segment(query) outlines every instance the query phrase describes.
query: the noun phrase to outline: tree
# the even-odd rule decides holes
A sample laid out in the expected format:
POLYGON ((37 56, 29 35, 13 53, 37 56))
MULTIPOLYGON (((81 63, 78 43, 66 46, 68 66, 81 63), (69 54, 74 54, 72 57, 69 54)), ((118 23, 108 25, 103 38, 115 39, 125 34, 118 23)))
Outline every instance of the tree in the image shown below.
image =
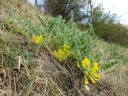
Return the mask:
POLYGON ((114 24, 116 24, 117 20, 116 22, 117 15, 115 14, 110 14, 110 12, 105 12, 104 8, 103 8, 102 4, 99 4, 97 7, 93 8, 92 12, 91 16, 92 14, 91 20, 92 18, 92 24, 96 34, 100 37, 106 39, 107 39, 110 33, 112 28, 110 27, 114 24))
POLYGON ((93 11, 90 11, 91 16, 88 18, 91 18, 92 22, 91 22, 93 26, 94 30, 98 37, 99 37, 107 41, 108 41, 120 44, 126 46, 128 46, 127 42, 128 40, 128 33, 127 35, 128 30, 126 26, 120 23, 119 16, 115 14, 111 14, 111 11, 107 12, 105 12, 105 10, 102 5, 102 4, 97 5, 99 6, 93 7, 93 5, 91 10, 93 11))
POLYGON ((86 4, 86 1, 88 0, 45 0, 44 7, 46 13, 50 13, 51 15, 55 17, 56 16, 61 15, 63 18, 64 19, 67 21, 70 19, 71 15, 70 13, 72 13, 70 12, 74 13, 74 20, 76 21, 80 21, 86 17, 87 17, 85 13, 84 15, 81 10, 82 7, 83 9, 86 4))

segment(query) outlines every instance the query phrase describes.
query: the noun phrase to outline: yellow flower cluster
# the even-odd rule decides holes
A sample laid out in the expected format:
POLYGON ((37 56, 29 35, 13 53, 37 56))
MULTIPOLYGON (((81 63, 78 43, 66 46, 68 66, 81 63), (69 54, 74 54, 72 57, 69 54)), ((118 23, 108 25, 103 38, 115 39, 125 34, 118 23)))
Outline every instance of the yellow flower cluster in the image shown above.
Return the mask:
POLYGON ((61 62, 67 59, 70 54, 70 50, 71 50, 70 46, 67 46, 65 43, 62 49, 58 49, 58 51, 54 50, 54 55, 57 59, 60 63, 61 62))
POLYGON ((32 40, 37 44, 39 44, 43 43, 43 40, 42 35, 38 36, 37 34, 36 36, 32 36, 32 40))
MULTIPOLYGON (((88 84, 89 80, 94 84, 95 82, 96 84, 96 80, 97 81, 101 78, 101 74, 97 72, 100 70, 100 69, 98 65, 98 63, 94 62, 92 67, 88 58, 84 58, 84 60, 82 60, 82 67, 84 70, 84 79, 85 79, 84 83, 87 84, 88 84)), ((80 66, 81 65, 77 64, 78 68, 80 68, 80 66)))

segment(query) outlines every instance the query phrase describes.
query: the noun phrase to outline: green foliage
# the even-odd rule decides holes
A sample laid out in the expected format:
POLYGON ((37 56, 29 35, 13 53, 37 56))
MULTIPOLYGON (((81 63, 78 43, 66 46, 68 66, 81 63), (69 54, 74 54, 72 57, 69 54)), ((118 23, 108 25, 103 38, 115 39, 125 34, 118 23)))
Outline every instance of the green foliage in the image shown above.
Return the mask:
POLYGON ((93 15, 93 20, 92 24, 94 28, 95 32, 97 35, 99 37, 107 41, 108 41, 112 42, 117 43, 124 46, 128 46, 127 42, 126 41, 128 40, 128 36, 127 31, 128 33, 128 29, 125 25, 121 24, 119 20, 117 19, 120 17, 115 14, 106 13, 102 6, 97 6, 97 7, 93 9, 93 12, 92 17, 93 15))
POLYGON ((23 50, 21 50, 19 55, 20 55, 22 59, 22 63, 25 64, 28 68, 32 68, 31 67, 34 61, 32 57, 33 54, 30 52, 23 50))
MULTIPOLYGON (((3 30, 8 31, 11 33, 11 32, 16 33, 20 33, 21 32, 21 28, 17 25, 14 18, 10 18, 9 16, 2 16, 2 21, 1 26, 3 26, 3 30)), ((8 37, 8 36, 7 35, 7 37, 8 37)))
MULTIPOLYGON (((54 51, 54 55, 59 62, 64 62, 66 59, 70 57, 70 59, 76 59, 77 61, 77 65, 81 70, 84 74, 85 81, 87 84, 88 79, 92 81, 92 83, 96 83, 94 82, 100 79, 101 75, 98 71, 100 70, 100 68, 98 66, 98 62, 100 62, 102 58, 103 55, 101 51, 97 50, 97 52, 96 53, 92 55, 92 50, 94 46, 95 48, 95 42, 97 39, 97 38, 93 29, 92 25, 89 25, 89 29, 88 30, 84 32, 80 32, 80 30, 78 30, 74 21, 73 20, 73 15, 72 17, 69 21, 65 23, 65 19, 64 21, 61 16, 58 16, 55 18, 50 19, 47 23, 37 14, 36 15, 40 22, 41 23, 40 26, 36 26, 32 23, 31 19, 27 19, 26 22, 24 22, 14 8, 11 8, 13 13, 15 17, 18 21, 20 25, 25 32, 27 37, 28 37, 28 41, 32 39, 36 44, 35 50, 40 50, 42 44, 53 51, 54 51), (88 66, 89 64, 89 67, 85 68, 84 68, 87 65, 88 66), (89 74, 94 74, 92 75, 87 75, 89 74), (89 59, 89 60, 87 59, 88 57, 89 59), (87 70, 85 70, 85 69, 89 69, 87 70), (85 58, 84 60, 82 59, 85 58)), ((107 69, 111 68, 113 66, 118 62, 115 61, 113 62, 111 62, 102 66, 101 65, 101 71, 107 69)), ((32 57, 30 56, 32 55, 26 54, 25 55, 23 51, 24 56, 21 58, 26 58, 28 63, 31 59, 29 60, 28 56, 32 57)))
POLYGON ((31 92, 32 86, 36 77, 37 74, 35 73, 33 73, 31 78, 27 89, 26 96, 29 96, 30 92, 31 92))
POLYGON ((98 51, 94 53, 93 52, 91 57, 89 57, 93 60, 91 61, 100 62, 102 60, 103 56, 103 52, 102 51, 98 51))
POLYGON ((18 58, 17 53, 18 50, 14 49, 12 49, 11 52, 6 50, 4 54, 4 57, 9 61, 7 63, 3 63, 3 66, 9 67, 13 67, 17 66, 18 59, 16 58, 18 58))
POLYGON ((37 14, 36 15, 37 17, 40 21, 43 26, 43 27, 47 27, 46 23, 45 23, 41 17, 37 14))
MULTIPOLYGON (((74 23, 72 19, 67 22, 67 24, 65 24, 65 21, 61 19, 61 17, 59 16, 50 20, 49 20, 47 24, 43 21, 39 15, 37 15, 37 16, 41 23, 44 28, 43 28, 45 33, 44 33, 46 38, 47 37, 51 39, 52 43, 57 42, 58 44, 58 48, 60 45, 60 47, 64 45, 65 44, 66 44, 70 45, 73 52, 77 52, 74 54, 83 54, 83 56, 81 58, 85 56, 89 57, 89 51, 90 53, 92 43, 96 40, 96 36, 91 25, 90 24, 90 29, 88 31, 80 33, 79 30, 78 31, 75 23, 74 23), (76 51, 77 50, 79 51, 76 51)), ((48 39, 47 41, 49 42, 48 39)))
POLYGON ((7 30, 11 30, 12 28, 12 27, 14 20, 13 19, 6 16, 6 17, 1 18, 3 19, 2 22, 2 26, 4 26, 7 30))
POLYGON ((26 25, 25 24, 24 20, 22 20, 20 16, 17 12, 16 9, 14 9, 11 5, 11 9, 13 13, 13 14, 18 21, 18 22, 21 26, 24 31, 27 32, 28 32, 28 29, 26 25))
POLYGON ((101 71, 105 71, 111 68, 117 64, 118 64, 118 61, 114 61, 112 62, 108 62, 107 64, 103 64, 101 67, 101 71))
MULTIPOLYGON (((26 21, 26 22, 23 20, 22 19, 18 13, 17 14, 16 8, 15 10, 12 6, 11 9, 15 18, 16 18, 19 24, 24 31, 24 34, 22 31, 23 36, 24 35, 28 37, 26 38, 29 43, 30 39, 31 41, 33 36, 37 36, 41 35, 45 36, 41 28, 39 27, 41 26, 34 26, 34 25, 29 17, 26 21)), ((43 43, 42 44, 34 48, 36 48, 37 51, 39 48, 40 48, 43 43)), ((42 39, 42 38, 41 37, 41 39, 42 39)), ((45 42, 44 41, 44 43, 45 43, 45 42)))
POLYGON ((28 52, 29 51, 22 50, 18 48, 14 48, 10 49, 10 51, 6 50, 4 54, 5 55, 5 59, 6 58, 11 62, 6 63, 8 64, 4 64, 2 65, 14 68, 17 68, 18 64, 18 55, 21 56, 22 60, 22 63, 26 65, 27 67, 31 67, 32 63, 34 62, 32 58, 32 53, 28 52))

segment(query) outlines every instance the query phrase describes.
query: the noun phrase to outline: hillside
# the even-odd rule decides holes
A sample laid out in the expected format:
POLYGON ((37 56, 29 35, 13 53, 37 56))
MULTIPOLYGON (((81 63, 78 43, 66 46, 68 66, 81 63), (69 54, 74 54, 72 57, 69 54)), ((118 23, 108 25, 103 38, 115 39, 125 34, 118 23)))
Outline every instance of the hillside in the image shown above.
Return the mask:
MULTIPOLYGON (((93 32, 93 29, 91 28, 86 32, 82 32, 76 28, 75 23, 70 20, 66 25, 61 17, 53 18, 51 16, 47 15, 42 12, 37 8, 33 7, 24 0, 1 0, 0 3, 0 43, 0 96, 127 96, 128 94, 128 48, 124 47, 111 43, 111 44, 98 39, 93 32), (76 65, 84 59, 86 55, 89 59, 91 63, 95 61, 98 62, 97 69, 99 73, 94 72, 98 75, 101 71, 102 77, 98 80, 93 80, 97 82, 94 84, 90 83, 93 79, 88 79, 89 84, 85 87, 84 81, 84 77, 86 70, 82 71, 83 65, 76 65), (88 86, 90 90, 88 92, 88 86)), ((90 78, 92 77, 86 76, 90 78)))

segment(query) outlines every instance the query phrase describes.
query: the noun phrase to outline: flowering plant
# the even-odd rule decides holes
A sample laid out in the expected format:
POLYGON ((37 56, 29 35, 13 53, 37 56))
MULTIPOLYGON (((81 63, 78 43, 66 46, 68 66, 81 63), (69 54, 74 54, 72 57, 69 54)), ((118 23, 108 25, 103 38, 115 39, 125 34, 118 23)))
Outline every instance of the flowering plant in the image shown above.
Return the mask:
POLYGON ((84 60, 82 60, 81 64, 78 64, 77 62, 77 67, 79 68, 83 71, 84 75, 84 79, 85 79, 84 83, 87 85, 89 81, 90 80, 92 84, 96 83, 96 81, 98 81, 101 77, 101 73, 99 73, 100 67, 99 69, 98 63, 95 62, 91 64, 89 59, 88 58, 84 58, 84 60))
MULTIPOLYGON (((31 40, 37 44, 38 45, 34 48, 37 50, 40 48, 42 48, 41 46, 42 42, 46 48, 49 47, 48 49, 49 49, 54 50, 54 53, 55 58, 60 62, 62 62, 68 58, 70 56, 76 59, 77 63, 77 67, 84 73, 84 82, 86 86, 90 81, 93 83, 93 84, 101 78, 101 71, 104 70, 105 70, 117 64, 117 61, 108 63, 109 64, 104 64, 100 67, 98 66, 98 62, 100 61, 102 56, 102 52, 99 51, 94 53, 96 54, 91 54, 91 52, 95 45, 95 43, 94 43, 97 39, 97 37, 93 29, 92 25, 90 25, 90 28, 85 32, 80 32, 80 30, 78 30, 73 18, 73 17, 66 23, 65 24, 65 20, 63 20, 61 16, 59 16, 55 18, 50 19, 47 23, 37 14, 36 15, 40 22, 42 26, 36 26, 32 23, 31 19, 26 19, 28 20, 24 23, 20 16, 19 15, 13 7, 12 10, 12 11, 15 17, 18 21, 20 25, 25 32, 27 37, 33 39, 31 40), (83 57, 89 57, 82 60, 83 57), (42 34, 40 35, 34 35, 36 34, 42 34), (59 50, 55 50, 53 49, 57 49, 59 50), (55 47, 53 46, 56 45, 55 47), (66 45, 65 43, 66 41, 66 45)), ((88 89, 87 85, 86 87, 85 85, 86 89, 88 89)))
POLYGON ((70 54, 71 50, 70 46, 66 45, 65 43, 62 49, 58 49, 58 51, 54 50, 54 55, 57 59, 60 63, 61 62, 67 59, 70 54))
POLYGON ((32 40, 37 44, 39 44, 43 43, 43 39, 41 35, 40 36, 36 35, 37 36, 32 36, 32 40))

